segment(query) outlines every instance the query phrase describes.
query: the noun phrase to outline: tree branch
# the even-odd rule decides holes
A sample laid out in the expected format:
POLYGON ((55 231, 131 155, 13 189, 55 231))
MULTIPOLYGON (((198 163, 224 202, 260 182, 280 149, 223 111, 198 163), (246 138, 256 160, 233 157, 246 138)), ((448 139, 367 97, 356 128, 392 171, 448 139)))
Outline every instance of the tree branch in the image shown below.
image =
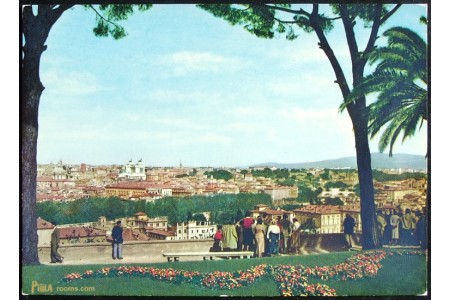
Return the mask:
POLYGON ((393 9, 384 16, 383 17, 380 21, 380 25, 384 23, 388 19, 400 8, 402 4, 397 4, 393 9))
MULTIPOLYGON (((344 99, 350 94, 350 90, 345 77, 344 73, 340 64, 332 49, 329 44, 327 39, 319 23, 318 8, 318 3, 313 4, 313 10, 310 16, 311 25, 316 33, 316 34, 319 39, 319 47, 323 50, 331 64, 334 72, 336 76, 336 83, 338 84, 344 99)), ((355 105, 352 103, 347 106, 347 110, 355 105)))
MULTIPOLYGON (((295 14, 303 15, 309 17, 312 15, 303 9, 295 10, 277 6, 269 5, 265 4, 266 7, 277 10, 290 13, 295 14)), ((328 20, 332 20, 330 21, 341 19, 341 17, 335 17, 331 18, 327 17, 323 17, 321 18, 328 20)), ((297 23, 294 21, 290 22, 292 23, 297 23)), ((290 21, 283 21, 285 22, 289 22, 290 21)))
POLYGON ((108 19, 107 19, 94 8, 92 4, 87 5, 96 13, 96 15, 106 22, 111 24, 116 27, 120 27, 119 25, 115 23, 108 19))
POLYGON ((296 21, 287 21, 279 19, 280 18, 273 17, 275 21, 276 21, 283 24, 297 24, 300 22, 296 21))
POLYGON ((367 62, 368 58, 368 54, 372 51, 373 51, 376 40, 378 37, 378 32, 380 27, 382 23, 381 18, 382 8, 382 4, 378 4, 376 9, 370 36, 365 49, 361 58, 364 64, 367 62))
MULTIPOLYGON (((339 6, 340 14, 342 16, 342 20, 344 27, 347 39, 347 42, 352 62, 353 68, 358 64, 359 57, 358 52, 358 48, 354 31, 354 19, 350 18, 349 14, 348 13, 347 6, 343 4, 339 6)), ((355 74, 355 70, 353 70, 353 74, 355 74)))
POLYGON ((303 9, 295 10, 287 8, 271 5, 265 4, 263 5, 269 8, 273 9, 290 13, 295 14, 299 14, 304 15, 310 17, 310 14, 308 13, 303 9))

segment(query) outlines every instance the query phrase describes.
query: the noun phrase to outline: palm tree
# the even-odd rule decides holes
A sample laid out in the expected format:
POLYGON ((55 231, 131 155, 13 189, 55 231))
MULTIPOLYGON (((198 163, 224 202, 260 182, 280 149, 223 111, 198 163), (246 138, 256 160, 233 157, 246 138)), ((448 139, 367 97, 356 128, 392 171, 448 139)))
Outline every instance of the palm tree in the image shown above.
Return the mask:
POLYGON ((375 49, 370 55, 369 60, 370 65, 378 63, 372 74, 366 77, 353 91, 341 108, 342 109, 360 95, 365 94, 378 93, 376 101, 368 106, 369 112, 369 121, 368 130, 371 140, 384 128, 379 141, 379 149, 382 153, 389 145, 389 155, 392 156, 393 147, 398 137, 403 133, 402 141, 413 136, 417 128, 422 126, 424 120, 428 120, 427 98, 427 45, 419 35, 409 29, 401 27, 393 27, 382 34, 387 37, 387 46, 375 49))

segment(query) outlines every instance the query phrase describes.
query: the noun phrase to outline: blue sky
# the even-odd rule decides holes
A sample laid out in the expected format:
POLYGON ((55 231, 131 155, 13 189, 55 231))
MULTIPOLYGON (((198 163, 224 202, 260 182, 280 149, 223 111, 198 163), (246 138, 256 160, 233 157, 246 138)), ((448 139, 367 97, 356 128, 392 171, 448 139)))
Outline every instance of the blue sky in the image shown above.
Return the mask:
MULTIPOLYGON (((94 37, 92 31, 96 18, 92 11, 79 7, 65 13, 51 31, 41 63, 41 80, 46 88, 41 97, 39 117, 38 163, 54 162, 100 164, 123 164, 130 159, 137 160, 142 158, 148 166, 176 166, 181 162, 187 166, 241 166, 265 162, 282 162, 289 163, 322 160, 354 155, 354 141, 351 122, 347 112, 337 112, 342 99, 330 65, 324 54, 317 46, 316 35, 304 33, 295 41, 288 41, 281 37, 270 40, 259 39, 237 26, 233 26, 192 5, 155 5, 148 12, 137 12, 124 23, 128 36, 121 40, 94 37)), ((395 25, 407 26, 415 29, 425 38, 425 26, 418 24, 419 17, 426 14, 425 7, 416 5, 404 5, 393 19, 381 31, 395 25)), ((393 152, 424 155, 426 151, 426 125, 414 138, 396 145, 393 152)), ((336 28, 329 36, 334 49, 346 69, 349 65, 340 23, 336 23, 336 28)), ((371 152, 378 152, 377 139, 371 141, 371 152)), ((363 32, 359 32, 361 40, 368 36, 363 32)))

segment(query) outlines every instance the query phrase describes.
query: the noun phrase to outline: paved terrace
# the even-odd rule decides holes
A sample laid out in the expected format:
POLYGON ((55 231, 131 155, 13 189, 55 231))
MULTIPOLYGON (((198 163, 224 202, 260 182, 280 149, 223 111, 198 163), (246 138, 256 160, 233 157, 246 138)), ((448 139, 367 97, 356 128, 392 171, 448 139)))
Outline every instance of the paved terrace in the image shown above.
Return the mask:
MULTIPOLYGON (((204 240, 191 240, 161 241, 157 240, 125 242, 123 246, 123 260, 112 260, 112 248, 110 243, 75 244, 67 245, 63 245, 59 248, 58 252, 65 258, 63 264, 69 265, 108 264, 117 263, 121 264, 144 263, 162 263, 168 260, 161 255, 165 252, 207 252, 213 244, 213 239, 206 239, 204 240)), ((305 235, 301 237, 301 242, 300 255, 345 251, 345 239, 343 234, 317 234, 313 235, 305 235)), ((42 264, 54 265, 50 263, 50 247, 39 247, 39 257, 42 264)), ((195 261, 202 260, 202 257, 184 257, 182 261, 195 261)), ((354 245, 358 249, 360 238, 360 234, 354 234, 354 245)))

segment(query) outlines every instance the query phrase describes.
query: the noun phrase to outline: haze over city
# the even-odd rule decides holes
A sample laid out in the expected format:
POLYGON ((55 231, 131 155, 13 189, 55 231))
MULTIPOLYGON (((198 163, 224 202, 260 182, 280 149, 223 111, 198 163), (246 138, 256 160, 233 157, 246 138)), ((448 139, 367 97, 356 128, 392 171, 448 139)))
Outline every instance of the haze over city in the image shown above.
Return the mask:
MULTIPOLYGON (((51 31, 47 41, 48 48, 42 56, 41 79, 46 88, 42 95, 39 116, 38 164, 61 161, 67 163, 114 164, 142 158, 148 166, 175 166, 181 162, 187 166, 241 166, 271 161, 281 163, 314 161, 355 155, 352 125, 347 112, 339 113, 338 108, 342 100, 332 69, 323 52, 318 48, 316 35, 303 33, 294 41, 288 41, 283 37, 267 40, 257 38, 238 26, 233 26, 192 5, 155 5, 145 13, 136 12, 129 20, 122 23, 129 35, 118 41, 108 38, 95 37, 92 31, 95 21, 94 12, 77 7, 63 15, 51 31)), ((413 27, 426 40, 426 26, 419 24, 419 18, 427 13, 425 7, 416 5, 404 5, 391 23, 383 27, 382 32, 393 24, 413 27)), ((426 154, 426 124, 412 139, 397 143, 393 153, 426 154)), ((337 25, 330 35, 333 46, 345 66, 349 63, 343 60, 346 46, 339 37, 343 34, 341 26, 337 25)), ((371 141, 371 152, 378 152, 377 139, 371 141)))

